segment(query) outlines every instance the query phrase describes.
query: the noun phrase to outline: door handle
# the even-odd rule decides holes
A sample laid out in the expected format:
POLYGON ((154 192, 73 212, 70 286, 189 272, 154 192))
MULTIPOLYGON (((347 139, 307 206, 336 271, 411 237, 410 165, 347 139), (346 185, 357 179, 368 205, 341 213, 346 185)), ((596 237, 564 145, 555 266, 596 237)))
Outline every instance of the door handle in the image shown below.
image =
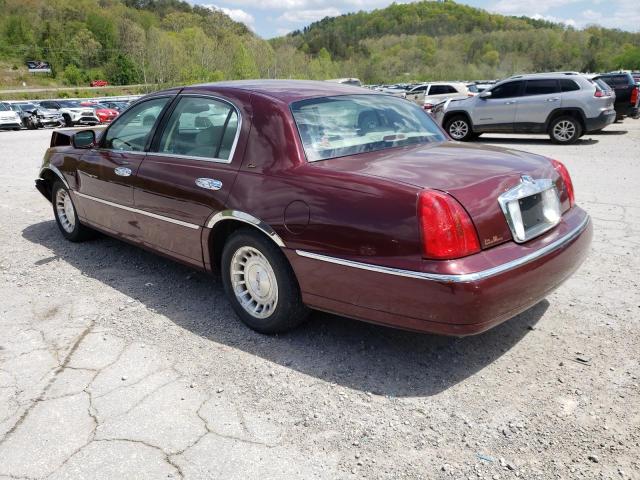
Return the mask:
POLYGON ((131 176, 132 172, 133 171, 129 168, 125 167, 115 167, 114 171, 116 175, 126 177, 131 176))
POLYGON ((208 178, 198 178, 194 181, 196 185, 201 188, 211 190, 220 190, 224 184, 219 180, 208 178))
POLYGON ((545 101, 549 102, 555 102, 560 100, 560 98, 556 97, 552 97, 554 98, 550 98, 545 101))
POLYGON ((514 100, 513 101, 509 101, 505 102, 505 105, 515 104, 518 102, 514 100))

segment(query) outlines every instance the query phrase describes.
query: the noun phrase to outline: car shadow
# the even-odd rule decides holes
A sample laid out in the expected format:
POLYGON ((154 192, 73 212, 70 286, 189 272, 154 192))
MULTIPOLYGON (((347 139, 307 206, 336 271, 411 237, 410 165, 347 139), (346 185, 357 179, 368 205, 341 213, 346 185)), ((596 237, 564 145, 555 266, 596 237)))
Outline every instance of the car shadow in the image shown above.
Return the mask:
POLYGON ((290 333, 276 336, 264 336, 251 331, 238 320, 227 301, 219 280, 115 239, 104 237, 79 244, 70 243, 63 239, 54 221, 46 221, 26 227, 21 234, 28 241, 48 248, 51 252, 46 258, 34 261, 34 268, 60 261, 68 263, 85 275, 136 299, 149 309, 166 317, 179 326, 206 339, 232 347, 319 379, 374 394, 400 397, 435 395, 476 374, 517 344, 536 325, 550 304, 544 300, 523 313, 489 331, 477 336, 456 338, 413 333, 374 325, 320 312, 314 312, 308 322, 290 333))
MULTIPOLYGON (((529 145, 552 145, 551 139, 547 138, 514 137, 493 137, 482 135, 476 142, 482 143, 499 144, 529 145)), ((598 143, 600 140, 582 137, 576 141, 573 145, 592 145, 598 143)), ((591 135, 590 133, 584 135, 587 136, 591 135)))
POLYGON ((626 130, 608 130, 604 129, 599 131, 591 132, 584 135, 599 135, 597 136, 604 135, 611 135, 609 136, 618 135, 623 135, 628 133, 628 131, 626 130))

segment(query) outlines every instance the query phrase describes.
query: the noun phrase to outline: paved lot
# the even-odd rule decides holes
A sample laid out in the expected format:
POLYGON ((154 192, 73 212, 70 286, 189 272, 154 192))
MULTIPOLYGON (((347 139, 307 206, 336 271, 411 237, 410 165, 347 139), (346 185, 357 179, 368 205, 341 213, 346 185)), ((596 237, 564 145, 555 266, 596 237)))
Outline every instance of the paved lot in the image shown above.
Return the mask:
POLYGON ((107 237, 83 244, 66 243, 55 227, 50 206, 32 186, 51 131, 0 133, 0 478, 94 479, 155 478, 275 479, 314 478, 528 478, 640 478, 640 287, 640 121, 629 120, 567 147, 552 146, 544 136, 482 138, 489 143, 541 153, 564 161, 572 173, 579 203, 592 214, 596 230, 593 251, 581 271, 539 305, 482 336, 456 339, 400 332, 323 314, 315 314, 307 325, 288 335, 268 337, 253 333, 239 323, 226 302, 219 281, 107 237))

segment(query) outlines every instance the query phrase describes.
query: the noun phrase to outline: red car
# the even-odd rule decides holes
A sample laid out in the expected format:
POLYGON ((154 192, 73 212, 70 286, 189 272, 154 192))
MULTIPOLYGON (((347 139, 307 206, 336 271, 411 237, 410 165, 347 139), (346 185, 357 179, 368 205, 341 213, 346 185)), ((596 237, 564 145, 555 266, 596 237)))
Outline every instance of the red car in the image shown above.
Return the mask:
POLYGON ((80 105, 86 107, 90 107, 94 109, 96 115, 100 121, 100 123, 109 123, 119 115, 119 111, 111 108, 105 105, 95 101, 85 101, 80 103, 80 105))
POLYGON ((104 80, 94 80, 90 82, 90 86, 93 87, 103 87, 108 86, 108 82, 104 80))
POLYGON ((93 107, 95 109, 96 115, 99 119, 101 123, 109 123, 115 119, 119 115, 119 111, 108 107, 104 105, 100 104, 94 104, 93 107))
POLYGON ((323 82, 287 81, 243 81, 170 89, 141 98, 100 134, 89 130, 55 132, 35 186, 53 205, 54 215, 64 238, 78 242, 98 230, 207 272, 220 271, 225 290, 240 319, 258 332, 282 332, 304 321, 310 308, 415 331, 457 335, 480 333, 536 304, 569 277, 587 256, 592 236, 590 217, 576 204, 570 174, 561 162, 529 153, 453 142, 418 106, 406 100, 355 87, 323 82))

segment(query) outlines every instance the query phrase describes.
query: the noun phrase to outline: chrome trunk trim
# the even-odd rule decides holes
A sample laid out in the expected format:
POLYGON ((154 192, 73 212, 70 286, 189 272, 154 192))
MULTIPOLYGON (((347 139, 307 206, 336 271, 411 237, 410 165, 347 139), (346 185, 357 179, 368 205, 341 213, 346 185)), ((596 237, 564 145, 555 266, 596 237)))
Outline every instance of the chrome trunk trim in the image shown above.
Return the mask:
POLYGON ((561 238, 525 256, 511 261, 482 271, 462 274, 441 274, 398 269, 389 267, 368 264, 300 250, 296 250, 297 254, 303 257, 354 268, 375 272, 410 278, 448 283, 468 283, 482 280, 514 269, 536 260, 561 248, 579 236, 586 228, 591 218, 587 214, 579 225, 561 238))

